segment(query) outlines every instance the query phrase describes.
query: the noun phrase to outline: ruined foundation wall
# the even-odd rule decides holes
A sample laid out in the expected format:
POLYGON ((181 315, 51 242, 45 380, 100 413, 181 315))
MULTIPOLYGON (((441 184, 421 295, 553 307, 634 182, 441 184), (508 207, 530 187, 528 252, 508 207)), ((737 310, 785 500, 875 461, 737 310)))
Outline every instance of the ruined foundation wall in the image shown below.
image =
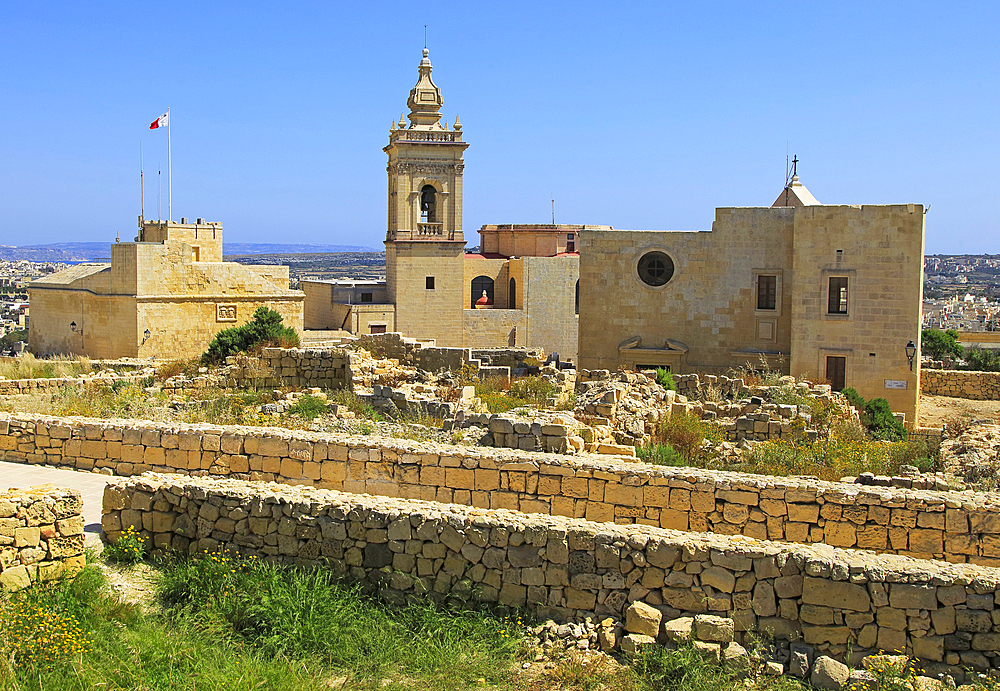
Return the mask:
POLYGON ((1000 626, 993 623, 1000 573, 996 569, 871 554, 822 546, 809 547, 706 534, 692 534, 646 526, 618 526, 562 517, 528 515, 419 501, 354 495, 335 491, 218 479, 154 475, 121 480, 105 489, 102 521, 107 539, 114 542, 122 529, 135 525, 147 532, 156 548, 193 552, 227 549, 300 565, 325 566, 350 579, 375 584, 386 598, 398 601, 409 595, 439 599, 476 599, 532 608, 544 617, 621 616, 628 604, 638 599, 661 610, 665 621, 684 614, 711 613, 735 619, 736 637, 743 640, 746 632, 766 632, 778 639, 802 640, 823 653, 842 659, 880 650, 903 650, 929 661, 960 660, 962 664, 981 669, 1000 665, 1000 626))
POLYGON ((651 525, 665 528, 803 543, 816 543, 994 566, 1000 565, 1000 495, 907 489, 640 464, 622 458, 584 454, 573 456, 497 448, 467 447, 365 436, 351 436, 267 428, 230 427, 87 419, 0 413, 0 460, 68 466, 84 470, 107 468, 119 475, 134 475, 150 470, 280 481, 355 492, 581 518, 600 522, 651 525))
POLYGON ((8 489, 0 493, 0 589, 18 590, 37 582, 53 580, 74 574, 84 567, 84 524, 80 491, 45 485, 26 489, 8 489))

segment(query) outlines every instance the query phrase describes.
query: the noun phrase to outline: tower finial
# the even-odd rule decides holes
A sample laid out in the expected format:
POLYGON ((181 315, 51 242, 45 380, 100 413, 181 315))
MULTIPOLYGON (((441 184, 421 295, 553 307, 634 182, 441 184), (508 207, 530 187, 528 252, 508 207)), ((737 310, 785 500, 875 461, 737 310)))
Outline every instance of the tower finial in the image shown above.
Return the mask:
POLYGON ((427 48, 427 25, 424 25, 424 49, 426 52, 427 48))

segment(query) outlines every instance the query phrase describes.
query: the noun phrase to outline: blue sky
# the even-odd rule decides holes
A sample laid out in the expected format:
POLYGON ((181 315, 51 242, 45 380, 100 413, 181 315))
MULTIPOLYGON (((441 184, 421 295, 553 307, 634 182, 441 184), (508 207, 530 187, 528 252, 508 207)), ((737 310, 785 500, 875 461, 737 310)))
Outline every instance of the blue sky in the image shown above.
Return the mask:
POLYGON ((172 112, 174 215, 223 221, 230 242, 301 242, 382 246, 386 217, 385 146, 390 122, 399 117, 416 76, 425 25, 447 121, 460 114, 469 148, 466 153, 464 226, 469 239, 483 223, 549 222, 553 195, 559 223, 609 224, 622 229, 708 230, 716 207, 770 205, 782 187, 786 153, 799 155, 802 180, 823 203, 921 203, 933 206, 927 216, 926 253, 1000 252, 998 107, 1000 4, 920 2, 706 2, 359 3, 77 2, 5 2, 0 14, 0 245, 131 239, 139 209, 139 141, 145 152, 147 218, 156 216, 156 166, 163 170, 163 211, 166 215, 166 133, 146 128, 169 105, 172 112))

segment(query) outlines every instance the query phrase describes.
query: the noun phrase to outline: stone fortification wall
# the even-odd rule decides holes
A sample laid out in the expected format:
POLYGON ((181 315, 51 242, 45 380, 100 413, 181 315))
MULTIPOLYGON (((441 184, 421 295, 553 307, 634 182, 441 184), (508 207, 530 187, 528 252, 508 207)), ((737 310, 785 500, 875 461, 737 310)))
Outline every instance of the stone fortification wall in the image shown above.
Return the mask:
POLYGON ((969 371, 921 369, 921 393, 977 400, 1000 400, 1000 372, 977 372, 969 371))
POLYGON ((8 489, 0 493, 0 589, 17 590, 36 582, 52 580, 76 573, 84 566, 84 523, 82 515, 82 501, 79 491, 57 488, 49 485, 25 489, 8 489))
POLYGON ((618 526, 562 517, 539 516, 270 484, 152 475, 113 482, 105 491, 102 522, 107 540, 116 541, 122 529, 135 525, 151 536, 155 548, 193 552, 226 549, 297 564, 327 566, 343 577, 373 584, 391 601, 416 593, 440 600, 475 598, 535 609, 539 614, 563 619, 593 615, 621 619, 632 602, 649 604, 652 637, 667 637, 660 621, 707 613, 731 619, 720 643, 745 639, 747 632, 768 632, 779 640, 801 640, 818 652, 842 659, 878 650, 902 650, 927 660, 982 669, 1000 666, 1000 625, 994 624, 1000 573, 995 569, 876 555, 821 546, 808 547, 713 535, 684 533, 647 526, 618 526))
POLYGON ((603 522, 652 525, 667 528, 803 543, 818 543, 926 558, 1000 566, 1000 495, 919 490, 649 465, 609 456, 552 454, 279 429, 170 424, 139 421, 112 421, 0 413, 0 460, 70 466, 85 470, 106 468, 121 476, 153 471, 219 475, 311 485, 347 491, 574 517, 603 522))

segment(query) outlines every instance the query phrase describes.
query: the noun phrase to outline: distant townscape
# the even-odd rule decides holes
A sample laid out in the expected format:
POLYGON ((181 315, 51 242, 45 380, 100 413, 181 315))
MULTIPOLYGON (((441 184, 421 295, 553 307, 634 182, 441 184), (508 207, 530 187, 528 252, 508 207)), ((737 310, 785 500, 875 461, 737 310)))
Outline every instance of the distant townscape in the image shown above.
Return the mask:
POLYGON ((964 331, 996 331, 1000 309, 1000 255, 933 255, 925 257, 924 268, 924 289, 923 322, 925 328, 954 329, 964 331))

